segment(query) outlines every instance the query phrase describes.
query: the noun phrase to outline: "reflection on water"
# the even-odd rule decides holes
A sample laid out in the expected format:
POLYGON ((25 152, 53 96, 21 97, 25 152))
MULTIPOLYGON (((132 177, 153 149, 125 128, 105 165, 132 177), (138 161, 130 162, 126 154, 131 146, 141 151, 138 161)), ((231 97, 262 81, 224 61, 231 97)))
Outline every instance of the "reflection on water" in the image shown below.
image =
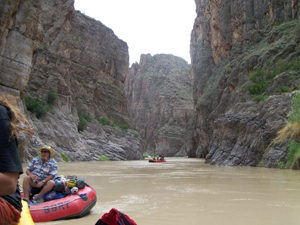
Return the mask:
POLYGON ((92 209, 91 213, 83 218, 42 223, 37 223, 43 225, 70 224, 74 225, 85 224, 95 224, 98 219, 113 207, 127 214, 140 225, 180 225, 184 224, 191 225, 209 224, 216 225, 265 225, 300 224, 300 188, 299 171, 244 167, 230 167, 206 165, 202 159, 174 158, 167 158, 167 163, 150 163, 146 160, 136 161, 108 162, 91 162, 59 163, 59 175, 76 175, 83 178, 96 190, 98 199, 96 206, 92 209))

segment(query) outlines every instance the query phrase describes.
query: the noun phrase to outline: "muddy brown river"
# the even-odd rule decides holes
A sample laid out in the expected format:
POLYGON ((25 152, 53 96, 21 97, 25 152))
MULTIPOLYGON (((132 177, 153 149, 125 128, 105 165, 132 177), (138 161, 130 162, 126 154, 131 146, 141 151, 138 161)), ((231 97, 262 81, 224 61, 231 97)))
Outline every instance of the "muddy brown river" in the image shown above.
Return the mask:
POLYGON ((138 225, 199 225, 203 224, 218 225, 300 225, 300 171, 261 168, 213 166, 205 164, 202 159, 177 158, 166 158, 167 163, 149 163, 148 160, 112 162, 93 162, 59 163, 59 175, 76 175, 83 178, 96 190, 98 199, 96 204, 89 214, 82 218, 41 223, 38 225, 70 225, 95 224, 98 219, 113 207, 130 216, 138 225))

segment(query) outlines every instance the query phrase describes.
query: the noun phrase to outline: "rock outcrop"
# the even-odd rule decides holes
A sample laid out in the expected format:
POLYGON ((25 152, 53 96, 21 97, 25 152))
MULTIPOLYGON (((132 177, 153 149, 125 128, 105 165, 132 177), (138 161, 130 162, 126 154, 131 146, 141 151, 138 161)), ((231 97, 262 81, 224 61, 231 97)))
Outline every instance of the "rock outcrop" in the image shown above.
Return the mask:
MULTIPOLYGON (((0 87, 2 91, 12 93, 23 98, 29 96, 42 100, 52 90, 57 96, 51 109, 39 118, 33 113, 29 113, 36 130, 35 134, 22 150, 26 150, 23 161, 36 155, 35 148, 43 144, 50 144, 60 153, 64 154, 71 160, 99 160, 99 156, 106 156, 113 160, 142 159, 141 140, 138 133, 133 130, 124 131, 119 128, 101 125, 96 119, 103 118, 131 127, 131 122, 128 115, 124 84, 128 70, 129 62, 128 47, 126 43, 118 38, 112 31, 101 23, 74 10, 74 0, 61 1, 57 0, 50 1, 46 0, 27 1, 18 0, 0 1, 0 19, 1 23, 0 36, 0 62, 1 66, 0 87), (78 132, 79 112, 90 117, 82 132, 78 132)), ((61 154, 57 154, 56 159, 62 160, 61 154)))
POLYGON ((152 56, 149 54, 147 55, 141 55, 140 63, 133 64, 126 79, 125 86, 128 102, 128 110, 135 126, 139 131, 144 141, 143 150, 149 154, 162 154, 166 156, 181 156, 186 154, 180 149, 183 145, 184 137, 187 123, 193 111, 192 92, 192 87, 189 75, 190 65, 184 60, 178 57, 171 55, 161 54, 152 56))
MULTIPOLYGON (((191 36, 191 51, 192 67, 191 72, 193 84, 193 98, 196 109, 195 113, 189 124, 184 147, 190 157, 205 157, 207 163, 223 165, 246 165, 255 166, 262 165, 268 167, 278 167, 278 162, 286 158, 287 150, 286 145, 282 144, 276 145, 273 151, 270 145, 276 136, 278 131, 285 125, 290 108, 292 93, 299 85, 299 68, 280 72, 263 84, 265 89, 259 96, 249 92, 249 87, 253 82, 251 74, 260 70, 265 74, 281 62, 291 62, 299 57, 299 24, 298 19, 299 3, 287 0, 283 1, 272 0, 268 1, 243 0, 239 1, 216 0, 196 0, 197 14, 191 36)), ((266 75, 262 75, 261 79, 266 79, 266 75)))

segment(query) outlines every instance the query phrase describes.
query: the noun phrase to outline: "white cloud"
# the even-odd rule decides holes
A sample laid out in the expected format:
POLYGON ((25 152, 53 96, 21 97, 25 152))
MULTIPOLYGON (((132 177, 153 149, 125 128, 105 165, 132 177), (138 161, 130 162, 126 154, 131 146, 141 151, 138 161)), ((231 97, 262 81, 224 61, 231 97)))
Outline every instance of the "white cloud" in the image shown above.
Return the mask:
POLYGON ((190 34, 192 30, 194 21, 196 17, 195 8, 195 0, 125 0, 75 0, 75 9, 95 19, 100 21, 105 25, 114 31, 117 36, 128 44, 129 50, 130 63, 139 62, 140 55, 149 53, 153 55, 162 53, 175 55, 185 59, 186 61, 190 62, 189 48, 190 42, 190 34))

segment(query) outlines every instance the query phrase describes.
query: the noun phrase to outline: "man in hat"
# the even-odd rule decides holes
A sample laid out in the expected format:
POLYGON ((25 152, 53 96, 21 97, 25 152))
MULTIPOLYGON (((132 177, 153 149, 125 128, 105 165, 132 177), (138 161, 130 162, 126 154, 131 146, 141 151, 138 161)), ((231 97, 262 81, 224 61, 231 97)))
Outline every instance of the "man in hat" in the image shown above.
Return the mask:
POLYGON ((41 152, 41 156, 33 158, 29 164, 28 164, 26 172, 27 176, 23 180, 23 184, 24 200, 29 201, 30 190, 34 196, 31 200, 37 200, 43 196, 47 192, 51 191, 55 184, 53 179, 58 173, 58 169, 57 162, 51 156, 55 155, 55 150, 48 145, 44 145, 44 146, 36 150, 41 152))

